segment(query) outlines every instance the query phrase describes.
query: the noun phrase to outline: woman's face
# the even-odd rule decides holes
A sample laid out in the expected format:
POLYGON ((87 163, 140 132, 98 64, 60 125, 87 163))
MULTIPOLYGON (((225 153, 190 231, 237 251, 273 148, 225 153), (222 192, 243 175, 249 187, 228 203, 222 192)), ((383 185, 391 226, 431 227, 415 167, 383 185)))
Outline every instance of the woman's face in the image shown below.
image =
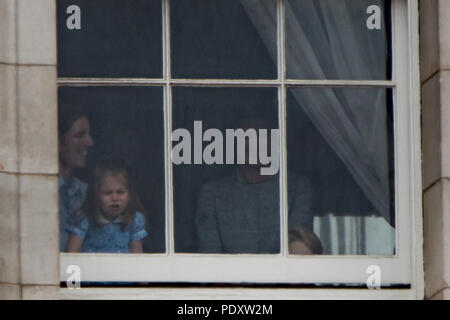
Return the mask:
POLYGON ((82 117, 75 121, 69 131, 64 134, 61 140, 60 151, 60 157, 62 164, 66 169, 70 169, 79 168, 85 167, 88 153, 88 148, 93 146, 94 143, 90 135, 90 128, 89 121, 86 117, 82 117))

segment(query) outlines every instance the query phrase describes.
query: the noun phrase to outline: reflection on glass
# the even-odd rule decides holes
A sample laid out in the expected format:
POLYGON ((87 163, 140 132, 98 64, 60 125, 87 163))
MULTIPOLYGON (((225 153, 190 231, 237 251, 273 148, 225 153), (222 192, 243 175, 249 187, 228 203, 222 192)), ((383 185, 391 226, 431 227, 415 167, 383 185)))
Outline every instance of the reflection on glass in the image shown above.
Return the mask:
POLYGON ((133 0, 131 4, 129 1, 105 0, 57 0, 58 10, 58 77, 139 77, 162 78, 162 13, 161 0, 133 0))
POLYGON ((59 181, 60 251, 125 253, 130 252, 165 252, 164 190, 163 137, 162 89, 144 87, 60 87, 59 92, 59 148, 60 170, 59 181))
POLYGON ((298 243, 289 247, 292 254, 309 254, 307 249, 318 248, 317 240, 319 240, 324 254, 391 255, 395 253, 395 227, 392 116, 392 100, 391 91, 386 89, 326 88, 297 88, 287 90, 287 138, 288 170, 309 178, 313 191, 312 200, 313 222, 306 233, 302 230, 294 230, 290 235, 290 240, 298 243), (308 248, 301 247, 307 243, 312 245, 308 248))
POLYGON ((335 79, 358 80, 382 80, 391 78, 390 63, 390 1, 378 0, 342 0, 338 1, 330 0, 289 0, 285 2, 286 30, 286 45, 287 77, 297 79, 335 79), (366 12, 371 6, 370 15, 366 12))
POLYGON ((174 162, 174 186, 175 248, 177 252, 222 253, 276 253, 280 252, 279 178, 278 173, 279 159, 278 140, 277 91, 273 88, 173 88, 173 122, 174 136, 179 136, 173 143, 173 156, 181 154, 180 146, 191 136, 190 142, 183 151, 184 162, 174 162), (185 137, 181 138, 180 129, 185 131, 185 137), (217 147, 212 152, 212 143, 217 147), (215 161, 209 160, 211 154, 215 161), (261 153, 256 152, 258 147, 261 153), (238 129, 242 130, 240 136, 238 129))
POLYGON ((277 31, 277 6, 275 0, 216 0, 212 1, 194 0, 171 0, 171 28, 172 76, 176 78, 193 78, 274 79, 277 75, 276 59, 277 31), (264 6, 264 12, 256 17, 250 13, 259 6, 264 6), (263 19, 271 24, 261 26, 259 21, 254 19, 263 19))

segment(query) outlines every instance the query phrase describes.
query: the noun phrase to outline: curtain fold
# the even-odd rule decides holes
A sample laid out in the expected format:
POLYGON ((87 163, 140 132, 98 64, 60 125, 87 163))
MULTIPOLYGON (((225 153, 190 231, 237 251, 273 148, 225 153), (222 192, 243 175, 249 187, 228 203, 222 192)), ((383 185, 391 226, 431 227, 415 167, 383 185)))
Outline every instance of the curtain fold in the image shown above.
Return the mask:
MULTIPOLYGON (((369 35, 365 24, 366 14, 365 9, 370 5, 378 5, 383 12, 384 0, 364 0, 360 1, 342 0, 338 1, 320 0, 301 0, 285 2, 287 74, 289 78, 365 80, 384 79, 386 74, 386 38, 381 29, 369 35)), ((365 89, 299 88, 292 90, 293 95, 323 137, 345 165, 379 215, 390 221, 390 203, 388 153, 388 131, 386 119, 386 89, 365 89)), ((241 0, 242 5, 269 51, 274 63, 277 63, 277 52, 270 45, 275 40, 270 38, 273 33, 265 31, 277 27, 276 1, 241 0)))

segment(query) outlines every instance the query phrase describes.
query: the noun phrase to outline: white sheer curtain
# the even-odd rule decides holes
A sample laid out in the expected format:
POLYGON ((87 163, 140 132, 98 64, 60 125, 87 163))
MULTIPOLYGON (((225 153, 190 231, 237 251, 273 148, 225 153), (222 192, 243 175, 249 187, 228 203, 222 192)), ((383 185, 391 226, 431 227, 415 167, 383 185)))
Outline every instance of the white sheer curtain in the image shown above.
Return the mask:
MULTIPOLYGON (((356 1, 346 0, 293 0, 285 2, 286 33, 290 36, 286 38, 287 73, 291 78, 322 79, 384 79, 386 72, 385 60, 386 52, 385 39, 378 29, 373 37, 369 37, 365 21, 367 17, 365 9, 370 5, 377 5, 383 10, 384 4, 383 0, 360 0, 356 1)), ((302 88, 291 90, 294 96, 319 131, 343 162, 379 214, 390 222, 386 110, 386 93, 384 89, 341 89, 338 95, 336 89, 326 88, 302 88)), ((274 40, 270 38, 271 32, 265 32, 270 28, 276 28, 276 1, 252 0, 240 0, 243 6, 269 51, 274 61, 277 61, 277 49, 270 45, 274 40)))
MULTIPOLYGON (((394 254, 395 230, 387 223, 391 221, 390 212, 388 150, 388 144, 386 116, 386 89, 365 89, 297 88, 290 91, 321 134, 345 165, 377 212, 378 216, 359 217, 352 215, 339 217, 331 213, 314 219, 314 230, 323 243, 325 254, 394 254)), ((367 18, 366 8, 371 5, 378 5, 384 13, 384 0, 285 0, 286 37, 285 46, 287 64, 286 71, 288 78, 312 79, 377 80, 384 79, 386 74, 386 42, 383 23, 381 30, 368 31, 365 22, 367 18)), ((274 33, 266 31, 277 26, 276 1, 264 0, 241 0, 241 3, 266 46, 274 62, 277 63, 277 52, 270 37, 274 33)))

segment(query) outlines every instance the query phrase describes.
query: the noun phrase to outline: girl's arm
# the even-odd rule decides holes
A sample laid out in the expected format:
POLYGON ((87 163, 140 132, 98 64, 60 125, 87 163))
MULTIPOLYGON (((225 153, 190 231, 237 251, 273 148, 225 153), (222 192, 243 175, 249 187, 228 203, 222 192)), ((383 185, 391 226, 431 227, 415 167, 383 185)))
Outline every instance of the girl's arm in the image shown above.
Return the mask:
POLYGON ((132 253, 143 253, 143 248, 142 241, 140 240, 134 240, 136 241, 131 241, 129 245, 130 251, 132 253))
POLYGON ((68 241, 66 249, 67 252, 80 252, 83 243, 83 239, 73 234, 71 234, 68 241))

